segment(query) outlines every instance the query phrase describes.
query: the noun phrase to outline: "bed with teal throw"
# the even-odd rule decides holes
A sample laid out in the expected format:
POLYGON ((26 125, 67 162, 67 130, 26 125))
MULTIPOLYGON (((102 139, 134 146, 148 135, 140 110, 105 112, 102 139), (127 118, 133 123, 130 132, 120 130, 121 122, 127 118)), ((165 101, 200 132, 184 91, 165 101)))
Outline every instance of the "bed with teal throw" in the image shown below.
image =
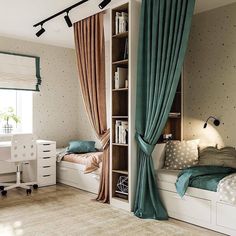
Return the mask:
POLYGON ((186 192, 188 187, 192 187, 211 191, 217 191, 217 187, 220 180, 229 175, 236 172, 236 169, 227 167, 215 166, 194 166, 196 167, 192 167, 182 170, 179 174, 176 183, 176 189, 178 194, 182 197, 183 197, 186 192))

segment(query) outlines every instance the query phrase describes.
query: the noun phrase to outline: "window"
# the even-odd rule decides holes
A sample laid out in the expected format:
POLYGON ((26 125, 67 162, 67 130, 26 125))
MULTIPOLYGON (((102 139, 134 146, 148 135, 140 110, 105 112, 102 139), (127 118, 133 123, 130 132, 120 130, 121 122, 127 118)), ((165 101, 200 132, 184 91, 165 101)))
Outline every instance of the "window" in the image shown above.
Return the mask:
POLYGON ((26 91, 10 90, 0 89, 0 114, 2 114, 0 117, 1 118, 0 123, 0 132, 1 134, 6 133, 10 133, 11 131, 19 133, 31 133, 32 131, 33 107, 33 96, 32 91, 26 91), (20 122, 16 123, 14 120, 10 118, 8 124, 9 122, 10 128, 5 124, 7 124, 6 117, 6 115, 4 120, 4 114, 8 113, 9 115, 9 113, 15 115, 18 119, 19 117, 20 122))

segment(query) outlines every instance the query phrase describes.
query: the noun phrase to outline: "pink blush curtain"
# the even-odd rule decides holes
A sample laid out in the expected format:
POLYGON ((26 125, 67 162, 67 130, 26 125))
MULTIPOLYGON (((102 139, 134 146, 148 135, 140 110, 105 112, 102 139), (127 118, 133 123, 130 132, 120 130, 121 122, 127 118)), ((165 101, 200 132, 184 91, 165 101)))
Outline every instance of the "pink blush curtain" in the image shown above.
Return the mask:
POLYGON ((109 145, 110 133, 107 127, 106 112, 106 102, 105 79, 105 51, 104 34, 103 13, 99 13, 74 24, 74 33, 79 77, 79 79, 82 91, 83 99, 90 122, 102 144, 103 150, 103 156, 101 180, 97 200, 105 203, 109 203, 109 145))

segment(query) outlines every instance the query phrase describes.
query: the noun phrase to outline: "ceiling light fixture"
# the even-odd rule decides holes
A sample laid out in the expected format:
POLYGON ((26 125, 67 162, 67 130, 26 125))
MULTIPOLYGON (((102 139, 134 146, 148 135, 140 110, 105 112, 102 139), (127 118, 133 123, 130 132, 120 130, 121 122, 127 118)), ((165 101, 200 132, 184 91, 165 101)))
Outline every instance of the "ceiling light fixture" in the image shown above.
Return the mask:
POLYGON ((99 8, 102 9, 106 7, 111 1, 112 0, 104 0, 99 4, 99 8))
POLYGON ((64 16, 64 18, 66 22, 68 27, 72 27, 73 24, 72 23, 69 16, 69 12, 68 11, 66 16, 64 16))
POLYGON ((52 19, 57 17, 61 15, 66 13, 67 14, 64 18, 69 28, 70 27, 72 26, 72 23, 68 15, 69 11, 70 11, 74 8, 80 5, 81 5, 86 2, 90 0, 82 0, 77 3, 57 13, 39 22, 32 26, 35 27, 41 26, 41 28, 36 34, 37 37, 40 37, 45 31, 46 30, 42 27, 44 23, 45 23, 51 20, 52 19))
POLYGON ((220 124, 220 120, 212 116, 209 116, 204 125, 203 128, 206 128, 208 123, 209 119, 213 119, 214 120, 213 123, 215 126, 219 126, 220 124))
POLYGON ((45 32, 45 28, 44 30, 43 25, 41 25, 41 29, 36 33, 36 36, 39 37, 45 32))

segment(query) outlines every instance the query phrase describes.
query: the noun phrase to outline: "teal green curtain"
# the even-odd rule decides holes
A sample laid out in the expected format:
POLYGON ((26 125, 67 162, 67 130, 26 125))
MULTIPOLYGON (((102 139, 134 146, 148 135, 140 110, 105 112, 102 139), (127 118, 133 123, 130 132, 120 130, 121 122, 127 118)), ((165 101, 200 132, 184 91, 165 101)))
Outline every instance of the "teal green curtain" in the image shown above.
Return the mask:
POLYGON ((134 207, 134 213, 137 217, 164 220, 168 219, 168 215, 159 197, 152 158, 151 154, 162 132, 167 121, 179 80, 186 50, 191 26, 191 22, 195 3, 195 0, 142 0, 142 4, 140 24, 140 31, 138 59, 137 87, 136 110, 136 138, 138 146, 138 166, 136 195, 134 207))

